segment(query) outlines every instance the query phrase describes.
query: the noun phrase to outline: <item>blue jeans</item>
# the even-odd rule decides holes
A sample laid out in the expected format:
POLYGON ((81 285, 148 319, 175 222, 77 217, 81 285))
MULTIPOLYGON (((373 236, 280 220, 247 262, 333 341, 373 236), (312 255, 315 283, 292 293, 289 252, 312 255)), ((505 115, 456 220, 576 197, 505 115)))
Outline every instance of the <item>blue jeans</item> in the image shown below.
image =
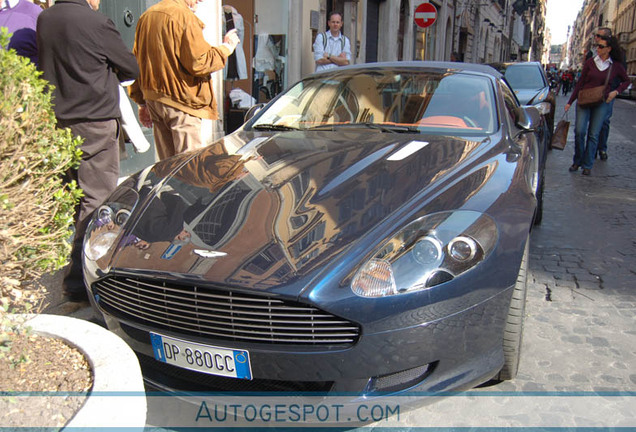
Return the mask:
POLYGON ((598 146, 598 151, 607 152, 607 142, 609 134, 610 122, 611 117, 613 112, 613 108, 614 98, 609 104, 609 109, 605 120, 602 127, 599 135, 598 146))
POLYGON ((576 110, 575 133, 575 152, 572 164, 580 166, 585 169, 591 169, 593 165, 597 149, 600 133, 604 122, 608 115, 610 104, 603 102, 599 105, 591 108, 582 108, 577 104, 576 110))

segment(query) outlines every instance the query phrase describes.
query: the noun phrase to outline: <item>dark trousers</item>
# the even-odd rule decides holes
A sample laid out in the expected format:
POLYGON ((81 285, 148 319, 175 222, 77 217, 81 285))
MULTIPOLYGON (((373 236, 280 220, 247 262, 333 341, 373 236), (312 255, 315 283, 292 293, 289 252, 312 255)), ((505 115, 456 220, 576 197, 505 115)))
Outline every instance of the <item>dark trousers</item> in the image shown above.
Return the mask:
POLYGON ((613 112, 613 106, 615 99, 609 103, 609 110, 606 118, 604 122, 599 135, 598 148, 598 152, 607 152, 607 145, 609 134, 611 117, 613 112))
POLYGON ((67 269, 63 284, 63 288, 67 293, 83 295, 85 292, 82 268, 82 251, 84 234, 93 212, 102 204, 115 189, 119 175, 119 146, 118 142, 119 124, 116 119, 102 121, 80 122, 58 121, 58 127, 63 128, 68 127, 74 135, 83 138, 84 142, 81 146, 82 156, 79 167, 70 171, 67 175, 69 180, 75 180, 83 191, 83 196, 80 201, 75 216, 75 232, 71 256, 71 263, 67 269))

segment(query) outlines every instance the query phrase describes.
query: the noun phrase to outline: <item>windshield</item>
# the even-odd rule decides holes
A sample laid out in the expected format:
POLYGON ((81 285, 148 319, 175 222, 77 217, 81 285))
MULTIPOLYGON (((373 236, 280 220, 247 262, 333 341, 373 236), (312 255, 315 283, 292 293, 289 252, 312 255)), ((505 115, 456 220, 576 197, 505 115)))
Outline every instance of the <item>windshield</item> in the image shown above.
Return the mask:
POLYGON ((536 66, 509 66, 505 72, 505 77, 512 88, 516 90, 523 89, 539 90, 547 86, 547 84, 544 80, 541 72, 536 66))
POLYGON ((400 133, 482 134, 494 132, 497 126, 493 89, 487 77, 461 73, 439 72, 369 68, 368 70, 346 70, 307 78, 288 90, 271 105, 266 108, 250 126, 257 130, 330 130, 352 128, 372 128, 383 132, 400 133))

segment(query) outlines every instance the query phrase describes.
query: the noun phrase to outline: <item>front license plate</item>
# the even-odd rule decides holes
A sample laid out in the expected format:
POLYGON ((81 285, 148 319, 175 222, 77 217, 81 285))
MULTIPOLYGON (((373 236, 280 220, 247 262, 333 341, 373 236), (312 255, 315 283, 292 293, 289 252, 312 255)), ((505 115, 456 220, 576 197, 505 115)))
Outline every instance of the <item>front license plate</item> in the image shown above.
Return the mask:
POLYGON ((168 337, 153 333, 150 333, 154 356, 156 360, 183 368, 220 376, 252 380, 249 352, 245 350, 237 350, 205 345, 168 337))

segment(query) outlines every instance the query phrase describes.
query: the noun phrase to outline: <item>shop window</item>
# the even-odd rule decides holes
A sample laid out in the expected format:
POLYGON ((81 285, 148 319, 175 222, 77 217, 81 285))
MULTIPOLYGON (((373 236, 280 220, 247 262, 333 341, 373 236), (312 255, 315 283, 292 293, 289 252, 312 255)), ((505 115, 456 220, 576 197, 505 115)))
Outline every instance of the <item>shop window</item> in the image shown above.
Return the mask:
POLYGON ((281 92, 284 87, 284 83, 285 63, 284 59, 286 51, 286 35, 272 35, 264 33, 254 37, 254 45, 256 54, 254 60, 254 69, 252 95, 258 102, 268 102, 281 92))

